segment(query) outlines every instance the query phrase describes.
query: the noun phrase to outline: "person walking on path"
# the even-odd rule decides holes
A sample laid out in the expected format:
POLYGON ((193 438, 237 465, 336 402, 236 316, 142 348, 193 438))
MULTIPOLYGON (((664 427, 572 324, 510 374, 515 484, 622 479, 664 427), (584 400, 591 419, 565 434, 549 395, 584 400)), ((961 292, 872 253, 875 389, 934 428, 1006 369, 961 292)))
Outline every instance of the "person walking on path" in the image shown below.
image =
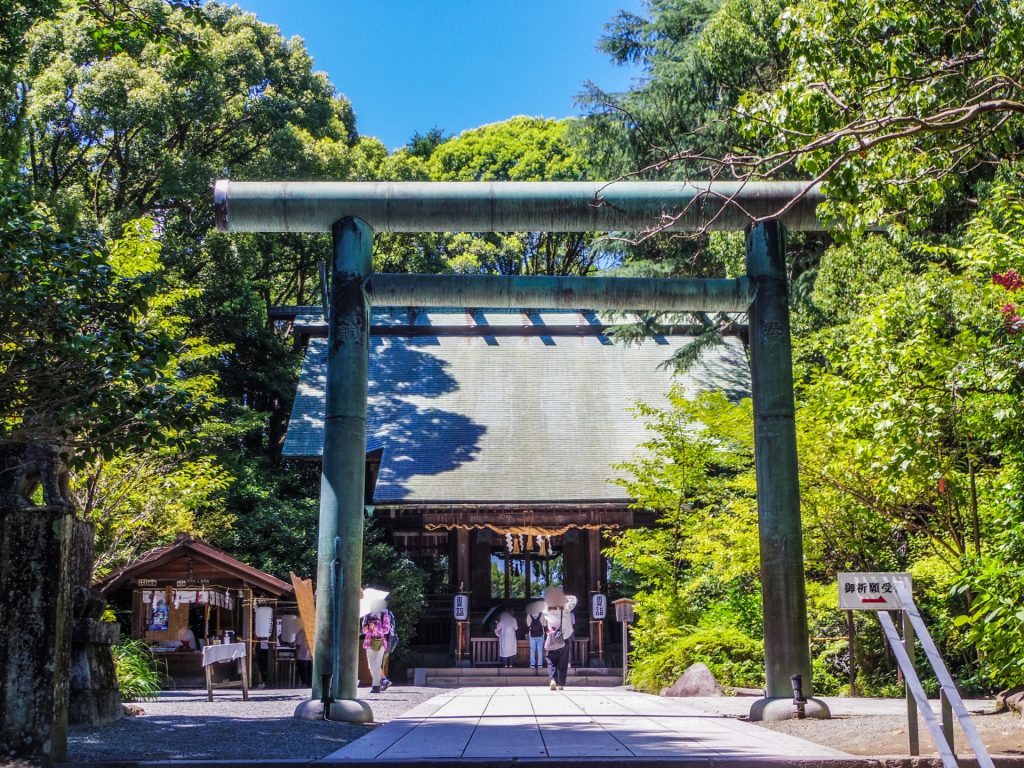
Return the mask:
POLYGON ((380 693, 382 684, 382 667, 384 659, 388 651, 388 638, 391 633, 391 621, 387 607, 382 605, 379 610, 366 614, 362 620, 361 631, 363 635, 363 644, 372 680, 371 693, 380 693))
POLYGON ((517 652, 517 640, 518 622, 510 612, 506 610, 501 613, 494 630, 499 640, 499 654, 504 668, 511 668, 515 656, 517 652))
MULTIPOLYGON (((389 659, 398 646, 399 639, 397 633, 397 623, 393 612, 389 608, 386 611, 391 628, 390 632, 387 638, 387 647, 382 664, 382 669, 389 669, 389 659)), ((381 685, 382 692, 391 686, 391 682, 386 674, 382 674, 381 685)))
POLYGON ((526 619, 527 631, 529 642, 529 664, 536 672, 544 663, 544 643, 545 629, 543 613, 545 606, 541 603, 528 605, 526 619))
POLYGON ((573 633, 573 620, 572 611, 577 602, 576 596, 567 596, 560 587, 549 587, 544 590, 543 596, 545 607, 543 615, 546 631, 544 646, 548 665, 549 683, 550 690, 562 690, 566 682, 571 640, 573 633))

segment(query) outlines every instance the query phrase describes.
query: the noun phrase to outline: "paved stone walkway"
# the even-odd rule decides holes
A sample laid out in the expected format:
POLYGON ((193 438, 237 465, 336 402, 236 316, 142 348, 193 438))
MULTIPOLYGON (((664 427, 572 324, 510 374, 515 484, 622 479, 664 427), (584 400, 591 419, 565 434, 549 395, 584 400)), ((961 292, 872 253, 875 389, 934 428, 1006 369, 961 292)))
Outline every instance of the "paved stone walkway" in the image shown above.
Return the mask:
POLYGON ((456 689, 432 698, 353 743, 329 755, 324 761, 433 759, 558 758, 745 758, 768 757, 813 758, 848 758, 845 753, 733 719, 725 718, 696 709, 681 699, 668 699, 622 690, 570 688, 560 692, 528 687, 480 687, 456 689))

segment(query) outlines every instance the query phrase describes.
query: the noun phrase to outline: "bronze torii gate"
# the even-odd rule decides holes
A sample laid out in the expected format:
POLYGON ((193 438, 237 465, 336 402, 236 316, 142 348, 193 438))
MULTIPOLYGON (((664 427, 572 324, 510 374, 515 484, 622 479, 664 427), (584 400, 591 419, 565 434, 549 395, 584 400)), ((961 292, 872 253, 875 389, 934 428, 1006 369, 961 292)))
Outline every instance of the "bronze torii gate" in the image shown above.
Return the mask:
MULTIPOLYGON (((814 213, 822 194, 798 182, 529 182, 217 182, 215 190, 217 225, 221 231, 332 232, 333 244, 328 319, 328 362, 318 550, 314 699, 321 694, 320 674, 333 674, 330 693, 339 699, 330 709, 330 718, 359 722, 373 719, 369 705, 356 699, 364 496, 364 480, 370 305, 494 308, 542 308, 749 312, 749 322, 766 666, 766 697, 753 705, 751 718, 792 716, 790 675, 802 674, 806 696, 812 693, 801 531, 784 227, 810 232, 825 229, 814 213), (652 226, 672 230, 746 230, 746 277, 734 279, 579 278, 388 274, 371 273, 373 232, 644 231, 652 226), (786 209, 782 220, 759 220, 786 209)), ((824 703, 808 706, 807 714, 828 717, 824 703)), ((316 701, 301 705, 296 716, 316 714, 316 701)))

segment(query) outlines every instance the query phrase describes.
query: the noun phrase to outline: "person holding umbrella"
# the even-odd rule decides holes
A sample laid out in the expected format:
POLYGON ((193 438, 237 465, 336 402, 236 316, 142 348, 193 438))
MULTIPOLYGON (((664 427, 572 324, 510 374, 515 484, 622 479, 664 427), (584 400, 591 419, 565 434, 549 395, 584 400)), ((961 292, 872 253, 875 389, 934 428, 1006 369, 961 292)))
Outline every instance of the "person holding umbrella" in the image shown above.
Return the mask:
MULTIPOLYGON (((366 588, 360 602, 361 630, 363 637, 363 645, 372 679, 371 693, 380 693, 382 689, 382 666, 388 651, 388 640, 393 631, 391 614, 387 607, 385 600, 389 593, 379 590, 366 588)), ((391 683, 387 683, 384 688, 391 683)))
POLYGON ((574 618, 572 612, 577 603, 577 597, 565 594, 561 587, 553 586, 545 589, 543 593, 544 611, 542 616, 546 630, 544 645, 548 666, 550 690, 562 690, 566 682, 570 650, 569 646, 573 633, 574 618))

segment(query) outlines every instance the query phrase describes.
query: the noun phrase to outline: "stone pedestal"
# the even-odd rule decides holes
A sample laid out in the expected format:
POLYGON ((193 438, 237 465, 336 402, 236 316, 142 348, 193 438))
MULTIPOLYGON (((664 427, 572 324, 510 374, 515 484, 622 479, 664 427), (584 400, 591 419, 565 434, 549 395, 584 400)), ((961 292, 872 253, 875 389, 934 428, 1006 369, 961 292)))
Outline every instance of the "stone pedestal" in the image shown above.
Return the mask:
POLYGON ((0 734, 0 761, 10 757, 22 758, 44 765, 64 760, 66 755, 68 712, 68 690, 72 605, 71 556, 75 520, 70 505, 60 505, 15 509, 0 504, 0 628, 0 734))
POLYGON ((121 701, 111 649, 119 640, 119 627, 116 623, 87 618, 75 619, 72 632, 70 678, 69 723, 73 725, 104 725, 121 717, 122 712, 121 701))
MULTIPOLYGON (((798 714, 792 698, 766 698, 755 699, 749 714, 749 719, 754 722, 766 722, 796 719, 798 714)), ((806 719, 831 719, 830 711, 827 705, 823 700, 811 697, 806 700, 804 709, 806 719)))

